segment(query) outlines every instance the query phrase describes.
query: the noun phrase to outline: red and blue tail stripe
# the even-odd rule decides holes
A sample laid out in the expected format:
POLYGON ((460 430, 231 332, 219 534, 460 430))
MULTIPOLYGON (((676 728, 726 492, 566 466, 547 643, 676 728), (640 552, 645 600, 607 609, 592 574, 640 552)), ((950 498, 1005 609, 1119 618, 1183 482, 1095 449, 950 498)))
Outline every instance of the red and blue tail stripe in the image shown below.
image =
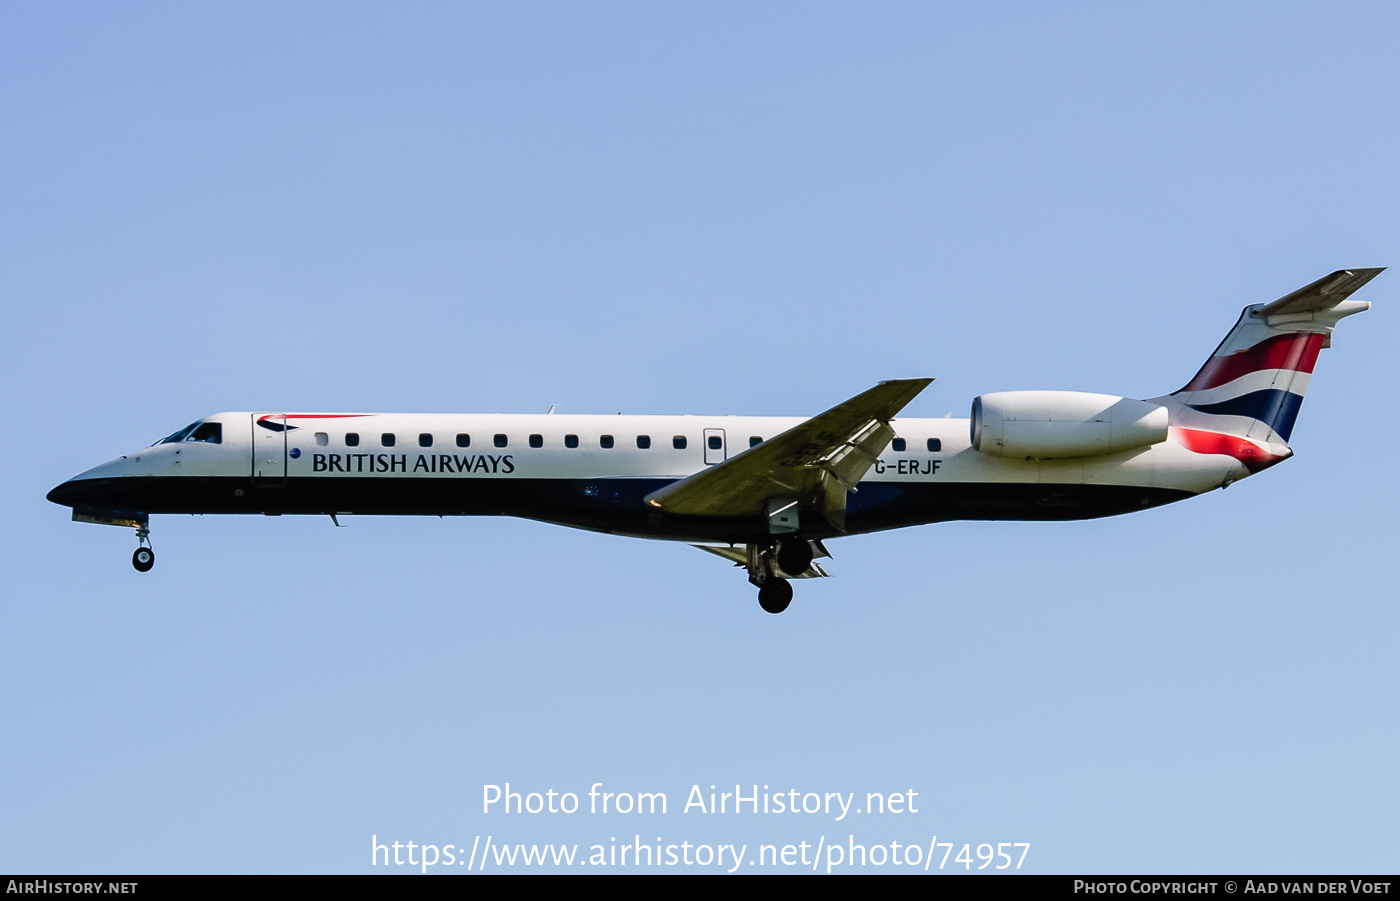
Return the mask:
POLYGON ((1168 408, 1173 440, 1195 453, 1222 454, 1236 458, 1253 472, 1291 456, 1289 441, 1321 350, 1329 346, 1331 333, 1340 319, 1369 308, 1371 304, 1347 298, 1380 273, 1381 269, 1340 270, 1270 303, 1247 306, 1233 328, 1188 384, 1169 396, 1152 399, 1168 408))
POLYGON ((1225 401, 1211 404, 1187 404, 1193 409, 1203 413, 1222 416, 1237 416, 1256 420, 1266 425, 1286 442, 1291 436, 1303 399, 1302 395, 1283 390, 1274 389, 1254 392, 1225 401))
POLYGON ((1212 356, 1190 382, 1176 393, 1194 392, 1218 387, 1252 373, 1268 370, 1287 370, 1312 374, 1326 335, 1309 332, 1298 332, 1269 338, 1250 348, 1212 356))
POLYGON ((1247 342, 1260 336, 1248 310, 1231 333, 1186 387, 1171 395, 1192 411, 1211 419, 1185 415, 1190 427, 1274 443, 1287 443, 1292 433, 1312 373, 1327 336, 1321 332, 1303 331, 1275 334, 1251 344, 1247 342))
POLYGON ((1262 423, 1285 442, 1290 439, 1309 381, 1327 336, 1316 332, 1296 332, 1268 338, 1250 347, 1228 351, 1229 341, 1209 359, 1191 382, 1174 395, 1192 409, 1209 415, 1239 417, 1262 423))

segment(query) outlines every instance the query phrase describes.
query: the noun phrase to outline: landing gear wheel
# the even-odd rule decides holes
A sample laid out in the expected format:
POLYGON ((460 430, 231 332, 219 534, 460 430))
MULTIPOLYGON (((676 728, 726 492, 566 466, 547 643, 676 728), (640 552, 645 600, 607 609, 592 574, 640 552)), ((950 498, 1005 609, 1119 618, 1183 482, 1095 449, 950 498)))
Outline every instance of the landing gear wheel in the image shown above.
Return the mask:
POLYGON ((762 609, 771 614, 781 613, 787 609, 793 596, 793 589, 789 582, 783 579, 770 579, 759 591, 759 601, 762 609))
POLYGON ((132 564, 135 569, 140 572, 148 572, 154 567, 155 557, 153 550, 147 547, 140 547, 134 553, 132 559, 132 564))

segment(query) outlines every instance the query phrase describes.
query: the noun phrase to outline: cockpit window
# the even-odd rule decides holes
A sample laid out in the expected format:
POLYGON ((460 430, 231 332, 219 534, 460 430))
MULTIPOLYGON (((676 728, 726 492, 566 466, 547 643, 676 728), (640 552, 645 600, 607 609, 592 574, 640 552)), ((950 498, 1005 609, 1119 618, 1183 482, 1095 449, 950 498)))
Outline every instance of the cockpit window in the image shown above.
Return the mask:
POLYGON ((202 442, 216 444, 220 444, 222 431, 221 424, 216 422, 203 422, 184 440, 195 442, 202 442))
POLYGON ((201 421, 196 421, 160 441, 155 444, 177 443, 182 441, 192 433, 195 429, 201 425, 201 421))

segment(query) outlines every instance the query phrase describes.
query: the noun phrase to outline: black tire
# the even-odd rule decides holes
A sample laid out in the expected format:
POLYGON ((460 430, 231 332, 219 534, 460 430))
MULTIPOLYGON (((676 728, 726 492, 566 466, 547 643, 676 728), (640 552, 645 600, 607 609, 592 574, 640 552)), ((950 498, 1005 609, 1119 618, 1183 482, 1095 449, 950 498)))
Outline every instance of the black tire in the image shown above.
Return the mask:
POLYGON ((788 607, 792 599, 793 593, 792 587, 787 580, 779 579, 771 579, 759 590, 759 601, 762 609, 771 614, 783 613, 788 607))
POLYGON ((814 555, 811 545, 807 540, 796 538, 784 540, 779 546, 776 557, 779 568, 790 576, 797 577, 807 570, 811 563, 814 555))
POLYGON ((135 569, 140 572, 148 572, 153 568, 155 560, 155 556, 152 549, 145 547, 140 547, 134 553, 132 559, 132 564, 135 569))

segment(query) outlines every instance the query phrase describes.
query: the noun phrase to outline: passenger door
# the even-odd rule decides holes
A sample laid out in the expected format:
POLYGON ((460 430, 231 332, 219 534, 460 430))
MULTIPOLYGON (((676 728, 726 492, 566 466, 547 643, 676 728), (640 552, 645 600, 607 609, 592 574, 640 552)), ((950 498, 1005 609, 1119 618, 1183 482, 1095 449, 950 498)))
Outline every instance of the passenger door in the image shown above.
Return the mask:
POLYGON ((287 423, 285 414, 252 414, 252 464, 251 473, 255 484, 277 486, 284 484, 286 477, 287 443, 287 423))
POLYGON ((725 429, 704 429, 704 461, 706 465, 713 465, 725 462, 726 456, 725 429))

